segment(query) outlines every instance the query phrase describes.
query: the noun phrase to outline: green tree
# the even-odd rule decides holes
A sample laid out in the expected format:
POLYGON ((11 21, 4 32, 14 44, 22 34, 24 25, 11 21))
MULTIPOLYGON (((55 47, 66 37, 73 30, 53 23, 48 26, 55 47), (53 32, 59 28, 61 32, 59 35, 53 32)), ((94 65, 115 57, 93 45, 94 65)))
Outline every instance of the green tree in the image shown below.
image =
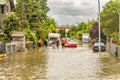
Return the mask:
POLYGON ((115 8, 118 8, 116 9, 120 10, 120 1, 118 0, 110 0, 108 3, 107 2, 103 8, 103 11, 101 13, 101 22, 102 28, 105 34, 106 35, 110 36, 110 34, 112 34, 114 32, 118 32, 119 28, 118 30, 119 26, 118 23, 119 25, 119 17, 118 13, 115 8))
POLYGON ((29 29, 24 29, 23 33, 24 31, 26 38, 27 41, 33 41, 33 44, 36 44, 37 42, 36 34, 34 33, 29 29))
POLYGON ((70 31, 74 31, 77 32, 78 31, 76 26, 74 24, 71 29, 70 30, 70 31))
POLYGON ((78 40, 82 40, 82 31, 78 31, 77 34, 77 38, 78 40))
POLYGON ((77 29, 78 31, 82 31, 85 32, 87 27, 87 24, 84 22, 82 22, 77 25, 77 29))
POLYGON ((29 29, 36 34, 37 39, 42 38, 48 37, 47 36, 49 27, 47 27, 51 25, 50 23, 49 25, 45 22, 48 21, 47 11, 48 12, 50 10, 48 6, 47 5, 47 0, 17 0, 17 2, 16 6, 15 11, 18 17, 20 17, 20 21, 21 27, 22 30, 27 29, 29 29))
POLYGON ((26 16, 27 16, 27 13, 31 13, 28 11, 28 9, 32 9, 29 6, 25 6, 29 4, 28 2, 29 0, 16 0, 16 2, 17 3, 16 6, 14 10, 16 14, 19 17, 19 23, 20 23, 20 26, 21 28, 23 30, 23 29, 26 29, 26 28, 29 29, 30 28, 29 21, 28 21, 26 16), (27 11, 25 12, 25 11, 27 11), (26 12, 28 12, 26 13, 26 12), (24 3, 25 3, 25 4, 24 3))
POLYGON ((76 34, 78 31, 77 27, 74 25, 73 25, 71 29, 68 31, 67 36, 71 38, 77 38, 76 34))
POLYGON ((66 32, 64 29, 60 29, 58 32, 61 36, 61 38, 65 38, 66 32))
POLYGON ((71 31, 71 38, 76 39, 77 37, 77 33, 75 31, 71 31))
MULTIPOLYGON (((26 23, 24 22, 29 22, 30 28, 31 29, 38 28, 42 25, 42 21, 43 23, 47 18, 47 13, 49 10, 48 6, 47 5, 47 0, 17 0, 17 2, 16 6, 15 11, 20 18, 21 19, 21 23, 24 24, 26 23)), ((26 28, 23 24, 22 28, 24 26, 26 28)))
POLYGON ((40 8, 42 12, 40 13, 42 14, 38 14, 42 16, 39 17, 40 21, 45 22, 43 21, 47 20, 48 16, 47 17, 47 13, 50 9, 47 4, 47 0, 36 0, 36 2, 38 2, 41 7, 40 8))
POLYGON ((96 23, 96 20, 89 20, 87 24, 87 26, 85 32, 88 33, 89 33, 92 28, 94 23, 96 23))
POLYGON ((5 36, 4 37, 5 42, 6 41, 10 41, 10 39, 12 32, 17 31, 21 30, 20 29, 19 25, 20 27, 19 22, 19 18, 14 14, 16 13, 12 13, 10 14, 9 14, 4 17, 3 24, 4 28, 3 28, 5 36))
POLYGON ((73 26, 68 32, 68 34, 67 32, 68 37, 79 39, 82 37, 80 35, 79 37, 79 32, 81 35, 81 32, 89 32, 89 29, 87 28, 87 24, 88 23, 82 22, 77 25, 75 26, 74 24, 73 26))
POLYGON ((55 19, 48 18, 43 22, 42 29, 42 30, 40 34, 38 34, 42 37, 40 38, 47 38, 49 33, 53 32, 52 31, 52 30, 56 31, 56 24, 54 20, 55 19))

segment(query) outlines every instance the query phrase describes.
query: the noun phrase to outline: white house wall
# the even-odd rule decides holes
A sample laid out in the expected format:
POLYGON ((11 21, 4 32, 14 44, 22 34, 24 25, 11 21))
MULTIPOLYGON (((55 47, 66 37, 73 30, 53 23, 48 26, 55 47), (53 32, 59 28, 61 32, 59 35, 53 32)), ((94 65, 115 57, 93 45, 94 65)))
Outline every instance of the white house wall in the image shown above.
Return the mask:
POLYGON ((4 13, 5 15, 11 12, 10 2, 9 1, 5 4, 4 9, 4 13), (7 5, 8 7, 8 12, 7 9, 7 5))

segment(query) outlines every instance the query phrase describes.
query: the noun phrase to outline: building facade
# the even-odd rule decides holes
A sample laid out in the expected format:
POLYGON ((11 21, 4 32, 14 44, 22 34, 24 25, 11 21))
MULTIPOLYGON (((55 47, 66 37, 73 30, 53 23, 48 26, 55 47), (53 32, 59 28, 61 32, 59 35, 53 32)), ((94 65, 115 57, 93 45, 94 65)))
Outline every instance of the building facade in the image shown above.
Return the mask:
POLYGON ((64 29, 67 33, 72 27, 72 25, 66 24, 68 25, 63 25, 57 26, 58 31, 60 29, 64 29))
POLYGON ((63 25, 57 26, 58 31, 60 29, 64 29, 66 32, 65 37, 67 37, 68 30, 69 31, 72 27, 74 25, 70 25, 66 24, 68 25, 63 25))
POLYGON ((11 11, 12 13, 13 7, 14 9, 14 5, 13 0, 0 0, 0 29, 2 29, 3 25, 2 27, 2 22, 5 15, 9 14, 11 11))

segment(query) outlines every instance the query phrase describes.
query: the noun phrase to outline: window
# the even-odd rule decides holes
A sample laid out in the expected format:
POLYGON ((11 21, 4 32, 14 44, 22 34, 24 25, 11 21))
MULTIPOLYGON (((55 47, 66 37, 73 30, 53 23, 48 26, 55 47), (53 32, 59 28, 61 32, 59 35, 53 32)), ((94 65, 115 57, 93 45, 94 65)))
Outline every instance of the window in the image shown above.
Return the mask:
POLYGON ((4 13, 4 6, 2 4, 0 7, 0 13, 4 13))
POLYGON ((6 12, 9 12, 9 7, 10 6, 6 5, 6 12))

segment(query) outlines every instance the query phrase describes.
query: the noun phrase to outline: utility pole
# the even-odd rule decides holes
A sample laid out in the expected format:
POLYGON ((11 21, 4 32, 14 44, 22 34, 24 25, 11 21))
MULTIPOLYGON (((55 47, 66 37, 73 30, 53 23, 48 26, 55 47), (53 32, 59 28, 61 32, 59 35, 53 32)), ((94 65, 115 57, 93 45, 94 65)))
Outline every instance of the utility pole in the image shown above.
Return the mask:
POLYGON ((98 19, 99 31, 99 52, 101 52, 101 44, 100 46, 101 40, 101 34, 100 21, 100 0, 98 0, 98 19))

